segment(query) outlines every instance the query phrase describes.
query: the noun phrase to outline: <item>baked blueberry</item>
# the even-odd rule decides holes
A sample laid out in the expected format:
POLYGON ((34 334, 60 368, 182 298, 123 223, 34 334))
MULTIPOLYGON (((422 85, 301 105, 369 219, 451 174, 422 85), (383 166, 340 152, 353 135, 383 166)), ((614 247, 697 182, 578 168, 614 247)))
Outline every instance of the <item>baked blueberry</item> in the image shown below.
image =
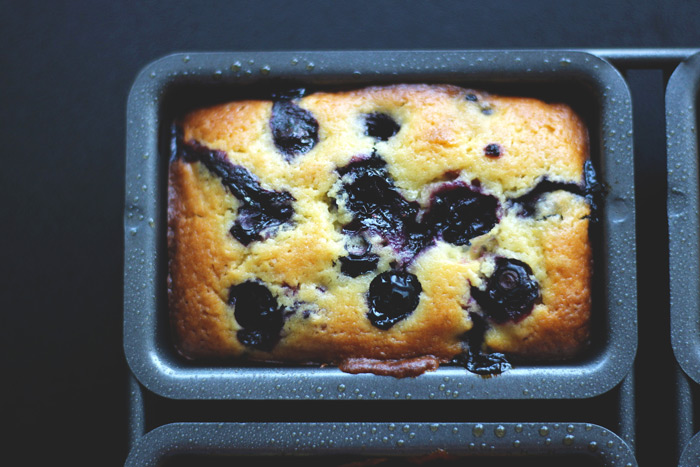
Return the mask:
POLYGON ((303 98, 308 93, 306 88, 290 88, 288 89, 278 90, 271 93, 272 101, 290 101, 290 100, 303 98))
POLYGON ((511 369, 511 365, 504 354, 493 352, 488 354, 483 347, 485 333, 488 327, 488 323, 482 317, 475 313, 469 313, 473 324, 472 328, 468 331, 464 337, 467 346, 464 352, 454 358, 453 362, 462 366, 470 372, 484 376, 491 376, 499 374, 511 369))
POLYGON ((272 350, 279 340, 279 336, 277 333, 273 333, 266 331, 242 329, 237 332, 237 338, 242 345, 259 350, 268 351, 272 350))
POLYGON ((279 339, 279 334, 283 325, 283 312, 267 287, 258 282, 252 281, 248 281, 232 286, 229 290, 228 304, 234 307, 234 316, 239 325, 244 328, 238 332, 239 341, 245 345, 264 350, 269 350, 279 339))
POLYGON ((468 245, 472 238, 489 232, 498 223, 498 202, 495 197, 482 194, 473 190, 468 186, 462 183, 453 183, 444 185, 432 194, 429 205, 429 209, 424 218, 424 222, 433 235, 449 243, 457 245, 468 245))
POLYGON ((306 153, 314 147, 318 141, 318 134, 319 126, 317 121, 309 111, 298 106, 293 102, 289 100, 277 101, 273 104, 270 126, 272 131, 274 143, 277 148, 285 157, 288 162, 291 162, 295 157, 306 153))
POLYGON ((584 191, 586 199, 591 207, 590 221, 595 222, 598 220, 598 207, 600 204, 601 198, 604 193, 604 187, 598 180, 592 161, 586 160, 584 164, 584 191))
POLYGON ((212 150, 195 142, 180 144, 179 153, 186 162, 201 162, 208 170, 219 178, 224 186, 239 200, 240 204, 236 221, 230 230, 232 236, 244 245, 263 238, 264 234, 289 221, 294 213, 292 205, 293 197, 287 191, 274 191, 264 189, 257 178, 242 166, 232 164, 222 151, 212 150))
POLYGON ((384 113, 376 112, 367 115, 365 118, 365 126, 366 124, 365 134, 381 141, 386 141, 393 136, 397 134, 400 129, 399 125, 392 117, 384 113))
POLYGON ((489 157, 498 157, 501 155, 502 151, 501 147, 499 144, 493 143, 492 144, 488 144, 484 149, 484 154, 489 157))
POLYGON ((543 194, 561 190, 567 191, 575 194, 582 195, 583 191, 579 185, 572 183, 552 181, 547 178, 542 178, 533 189, 517 198, 510 199, 511 204, 516 204, 520 206, 522 214, 527 216, 531 216, 535 213, 538 201, 543 194))
POLYGON ((377 254, 366 254, 361 256, 351 255, 340 257, 339 259, 341 263, 341 272, 346 275, 354 278, 364 274, 375 270, 377 266, 379 258, 377 254))
POLYGON ((337 170, 340 175, 349 179, 343 186, 346 199, 346 207, 354 215, 354 220, 344 230, 355 232, 363 230, 382 235, 391 243, 401 244, 406 235, 406 224, 414 222, 419 209, 417 203, 407 201, 396 188, 386 169, 386 162, 374 153, 371 157, 353 160, 350 164, 337 170))
POLYGON ((504 354, 495 352, 488 353, 481 351, 475 351, 470 348, 466 350, 464 354, 459 355, 452 361, 462 366, 470 372, 483 376, 492 376, 500 374, 512 368, 510 363, 504 354))
POLYGON ((368 299, 369 310, 367 317, 375 327, 384 330, 391 328, 394 324, 410 315, 418 305, 422 287, 416 275, 403 271, 397 271, 391 270, 377 275, 372 281, 369 288, 368 299))
POLYGON ((349 255, 339 258, 341 265, 341 272, 346 275, 351 277, 355 277, 375 270, 379 259, 378 255, 371 253, 371 245, 360 235, 355 235, 350 237, 345 246, 349 255))
POLYGON ((525 317, 531 312, 536 300, 540 297, 539 284, 533 275, 530 266, 519 260, 501 257, 496 259, 496 269, 487 281, 485 292, 473 286, 470 292, 487 317, 496 323, 517 322, 525 317))

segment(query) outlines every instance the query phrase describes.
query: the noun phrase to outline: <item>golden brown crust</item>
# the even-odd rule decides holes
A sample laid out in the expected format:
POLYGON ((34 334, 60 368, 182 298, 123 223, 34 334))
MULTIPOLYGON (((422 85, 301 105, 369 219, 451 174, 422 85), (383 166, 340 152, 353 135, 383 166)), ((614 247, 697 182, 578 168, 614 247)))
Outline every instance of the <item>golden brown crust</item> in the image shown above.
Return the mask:
POLYGON ((592 255, 588 234, 590 208, 584 201, 568 193, 551 194, 543 201, 556 200, 558 215, 534 222, 534 242, 540 247, 542 260, 539 264, 534 260, 530 260, 536 277, 541 281, 541 304, 537 304, 530 315, 518 323, 494 324, 486 334, 486 343, 491 350, 534 358, 565 359, 574 356, 588 340, 590 323, 592 255))
MULTIPOLYGON (((175 159, 169 169, 168 245, 170 257, 169 300, 174 334, 180 351, 188 357, 239 357, 271 361, 337 363, 355 359, 402 360, 433 356, 435 362, 445 363, 464 350, 463 336, 473 327, 469 312, 482 313, 470 297, 470 288, 482 286, 497 256, 519 259, 530 265, 541 288, 541 300, 529 316, 515 323, 490 323, 485 337, 487 349, 525 357, 556 359, 574 356, 589 339, 591 252, 588 239, 589 206, 583 197, 560 190, 542 197, 535 216, 521 216, 507 201, 529 192, 541 179, 581 185, 584 161, 588 158, 587 134, 583 123, 569 107, 528 98, 500 97, 447 85, 398 85, 335 93, 315 93, 296 102, 311 113, 319 123, 319 141, 311 151, 288 162, 275 147, 269 124, 273 103, 265 101, 235 102, 193 112, 182 121, 183 139, 222 152, 231 163, 245 167, 267 190, 286 191, 293 197, 294 216, 270 238, 244 246, 229 233, 240 203, 202 163, 175 159), (421 300, 413 313, 387 330, 377 329, 367 318, 367 289, 375 273, 352 278, 340 274, 338 258, 347 254, 339 214, 329 210, 328 199, 338 193, 338 169, 358 155, 368 155, 375 151, 383 156, 396 185, 408 200, 424 203, 430 191, 452 171, 468 184, 477 179, 482 191, 497 198, 503 208, 500 221, 489 233, 473 239, 470 246, 456 246, 441 241, 418 256, 409 268, 422 284, 421 300), (227 300, 230 287, 253 279, 263 282, 280 304, 296 311, 286 318, 279 341, 269 352, 241 345, 236 334, 241 329, 227 300), (365 136, 361 116, 373 112, 386 112, 401 125, 400 131, 386 142, 365 136), (495 142, 502 148, 500 157, 485 157, 484 147, 495 142), (476 103, 464 98, 467 93, 477 96, 476 103)), ((389 269, 392 258, 387 249, 381 250, 377 273, 389 269)))

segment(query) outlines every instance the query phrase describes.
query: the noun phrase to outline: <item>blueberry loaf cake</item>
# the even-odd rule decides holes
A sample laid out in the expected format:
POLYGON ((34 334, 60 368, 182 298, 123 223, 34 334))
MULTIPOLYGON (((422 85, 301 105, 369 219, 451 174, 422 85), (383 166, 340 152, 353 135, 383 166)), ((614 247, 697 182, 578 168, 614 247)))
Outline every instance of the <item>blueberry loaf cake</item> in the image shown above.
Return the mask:
POLYGON ((412 376, 453 360, 477 367, 506 366, 505 359, 568 359, 580 352, 589 340, 591 253, 588 232, 592 209, 589 193, 594 180, 588 156, 588 135, 581 119, 567 106, 527 98, 498 96, 448 85, 396 85, 341 92, 295 93, 271 100, 239 101, 191 112, 178 122, 169 172, 168 226, 169 266, 168 290, 172 326, 179 351, 188 358, 234 357, 247 360, 338 365, 343 371, 412 376))

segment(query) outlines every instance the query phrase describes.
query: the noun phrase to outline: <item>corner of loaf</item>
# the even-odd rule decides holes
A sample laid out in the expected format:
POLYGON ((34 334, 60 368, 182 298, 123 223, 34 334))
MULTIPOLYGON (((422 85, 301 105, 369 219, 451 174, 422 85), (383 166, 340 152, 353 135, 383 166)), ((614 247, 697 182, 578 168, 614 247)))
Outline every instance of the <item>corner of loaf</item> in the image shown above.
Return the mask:
POLYGON ((189 358, 221 358, 301 364, 337 365, 346 372, 414 376, 449 362, 480 361, 484 355, 503 355, 528 360, 568 359, 585 349, 590 333, 592 255, 588 232, 594 209, 587 171, 590 167, 587 128, 571 108, 526 97, 503 97, 450 85, 402 84, 336 92, 319 92, 285 99, 237 101, 195 111, 178 121, 177 152, 170 163, 168 193, 169 301, 171 322, 178 350, 189 358))

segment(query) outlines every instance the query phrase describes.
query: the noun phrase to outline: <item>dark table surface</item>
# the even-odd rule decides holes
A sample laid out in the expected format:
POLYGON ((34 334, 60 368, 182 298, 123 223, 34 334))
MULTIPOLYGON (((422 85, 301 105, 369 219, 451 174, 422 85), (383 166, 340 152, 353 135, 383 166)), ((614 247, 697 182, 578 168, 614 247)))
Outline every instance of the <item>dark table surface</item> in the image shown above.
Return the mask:
MULTIPOLYGON (((2 215, 0 268, 3 362, 2 424, 11 432, 4 440, 5 452, 24 460, 16 465, 37 465, 40 461, 65 462, 74 465, 123 465, 127 450, 127 369, 122 348, 123 228, 126 98, 137 72, 148 63, 170 52, 288 50, 543 48, 622 48, 673 47, 700 48, 700 3, 682 0, 652 2, 591 0, 587 2, 527 1, 460 2, 454 1, 299 1, 45 2, 0 0, 0 116, 2 215)), ((670 361, 654 358, 668 354, 668 288, 665 208, 663 74, 642 72, 628 76, 634 94, 649 97, 635 101, 638 186, 644 186, 637 202, 639 227, 640 357, 645 363, 638 376, 638 406, 650 407, 638 415, 643 423, 668 412, 662 402, 673 395, 652 387, 655 380, 645 361, 658 362, 655 372, 665 377, 670 361)), ((644 435, 639 434, 640 458, 649 450, 644 435)))

